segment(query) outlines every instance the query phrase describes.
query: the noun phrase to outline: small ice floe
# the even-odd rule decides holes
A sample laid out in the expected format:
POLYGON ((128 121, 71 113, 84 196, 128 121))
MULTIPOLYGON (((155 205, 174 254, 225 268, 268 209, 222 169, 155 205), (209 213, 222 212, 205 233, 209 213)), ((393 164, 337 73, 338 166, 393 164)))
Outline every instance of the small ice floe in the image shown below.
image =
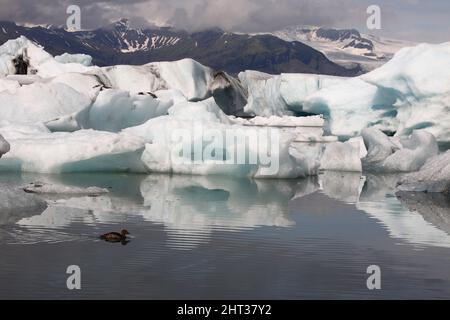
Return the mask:
POLYGON ((96 197, 110 192, 106 189, 97 187, 92 187, 84 188, 52 184, 37 182, 33 182, 35 183, 31 183, 22 189, 27 193, 41 194, 54 195, 78 195, 96 197))

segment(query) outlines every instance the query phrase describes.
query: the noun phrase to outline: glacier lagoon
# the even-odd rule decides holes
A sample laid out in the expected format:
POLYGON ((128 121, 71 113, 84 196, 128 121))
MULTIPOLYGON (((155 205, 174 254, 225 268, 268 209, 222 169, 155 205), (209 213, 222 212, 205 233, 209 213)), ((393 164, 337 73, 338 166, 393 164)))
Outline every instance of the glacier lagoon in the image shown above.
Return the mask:
POLYGON ((0 298, 21 298, 70 299, 74 298, 125 299, 245 299, 384 298, 450 298, 450 203, 445 196, 418 194, 395 195, 398 175, 348 173, 328 171, 311 178, 288 180, 260 180, 207 176, 116 174, 63 174, 59 175, 0 173, 0 184, 20 188, 34 182, 81 188, 95 186, 109 190, 108 194, 86 195, 41 195, 49 205, 37 212, 11 211, 0 220, 0 248, 2 255, 0 262, 0 298), (108 231, 118 231, 126 227, 133 237, 126 246, 99 241, 98 236, 108 231), (382 290, 367 290, 367 267, 377 264, 381 269, 382 290), (81 269, 81 290, 68 291, 66 268, 77 264, 81 269))
MULTIPOLYGON (((448 116, 450 44, 420 45, 399 51, 389 63, 363 76, 351 78, 301 74, 270 75, 246 70, 236 78, 188 59, 137 66, 92 67, 88 58, 70 55, 55 57, 23 36, 0 47, 0 241, 2 256, 0 268, 0 298, 207 298, 291 299, 299 298, 450 298, 449 254, 450 242, 449 211, 450 151, 445 152, 450 141, 448 116), (210 132, 244 131, 251 134, 262 127, 279 130, 282 138, 273 155, 278 157, 280 170, 270 177, 262 173, 263 163, 226 166, 208 160, 200 165, 183 162, 192 155, 180 156, 173 152, 179 145, 171 139, 176 129, 192 137, 183 146, 202 145, 210 132), (99 241, 99 235, 124 228, 133 234, 126 247, 99 241), (380 266, 382 291, 369 291, 366 284, 368 266, 380 266), (66 286, 68 266, 80 266, 82 290, 69 291, 66 286), (29 73, 24 75, 11 63, 22 54, 29 62, 29 73), (203 124, 206 134, 193 131, 196 124, 203 124), (408 191, 443 192, 434 194, 412 193, 408 191), (163 173, 179 173, 187 176, 167 175, 163 173)), ((231 153, 231 149, 214 148, 214 155, 231 153)), ((243 148, 250 156, 260 143, 243 148)))

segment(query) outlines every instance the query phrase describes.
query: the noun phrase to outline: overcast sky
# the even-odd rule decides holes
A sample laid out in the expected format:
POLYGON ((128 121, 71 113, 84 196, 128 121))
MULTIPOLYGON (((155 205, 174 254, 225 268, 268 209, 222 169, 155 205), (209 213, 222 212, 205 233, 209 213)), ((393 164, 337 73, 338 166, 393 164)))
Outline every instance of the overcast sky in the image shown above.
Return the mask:
POLYGON ((252 32, 263 32, 274 31, 290 25, 316 25, 340 28, 356 28, 365 33, 372 33, 407 40, 433 42, 450 41, 450 0, 299 0, 109 0, 103 1, 79 0, 0 0, 0 20, 10 20, 20 23, 64 25, 67 18, 66 9, 68 5, 75 4, 81 7, 82 28, 89 29, 103 26, 122 17, 130 18, 134 25, 140 26, 148 24, 169 25, 192 31, 215 27, 219 27, 229 31, 252 32), (382 12, 382 30, 375 32, 367 30, 366 23, 367 17, 366 8, 372 4, 380 5, 382 12))

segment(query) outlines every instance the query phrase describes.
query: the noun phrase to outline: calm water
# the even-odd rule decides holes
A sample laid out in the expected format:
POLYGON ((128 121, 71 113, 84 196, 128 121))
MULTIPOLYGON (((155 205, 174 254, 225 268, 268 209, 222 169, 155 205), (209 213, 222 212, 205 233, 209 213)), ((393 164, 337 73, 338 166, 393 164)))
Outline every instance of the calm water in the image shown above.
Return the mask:
POLYGON ((0 175, 0 183, 18 186, 37 181, 51 182, 73 186, 97 186, 110 188, 110 195, 95 197, 49 197, 49 209, 41 214, 25 217, 20 212, 0 221, 0 298, 69 299, 73 298, 128 299, 261 299, 370 298, 450 298, 450 200, 444 197, 420 195, 397 198, 393 192, 398 176, 361 176, 357 174, 328 173, 313 179, 289 181, 257 181, 210 177, 115 175, 102 174, 49 176, 37 175, 0 175), (133 237, 127 246, 98 241, 99 234, 128 228, 133 237), (82 269, 82 291, 69 291, 66 287, 66 267, 77 264, 82 269), (369 291, 366 286, 368 265, 379 265, 382 271, 382 291, 369 291))

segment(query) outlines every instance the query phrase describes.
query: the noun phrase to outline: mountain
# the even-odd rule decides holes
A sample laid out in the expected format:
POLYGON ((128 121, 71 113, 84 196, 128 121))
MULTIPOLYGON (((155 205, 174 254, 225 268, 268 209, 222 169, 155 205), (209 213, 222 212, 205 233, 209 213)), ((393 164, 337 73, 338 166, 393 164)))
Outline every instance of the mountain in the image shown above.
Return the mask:
POLYGON ((94 63, 101 66, 121 64, 138 65, 158 61, 171 61, 187 58, 192 58, 205 65, 234 74, 244 70, 255 70, 273 74, 284 73, 312 73, 343 76, 353 76, 363 73, 359 65, 347 68, 329 60, 323 53, 299 41, 287 41, 271 34, 255 35, 229 33, 216 29, 192 33, 166 28, 159 28, 137 29, 131 28, 128 19, 122 19, 112 24, 99 29, 87 31, 68 32, 62 28, 53 26, 38 26, 30 27, 17 25, 11 22, 0 22, 0 44, 23 35, 44 47, 46 51, 54 55, 59 55, 65 53, 83 53, 92 56, 94 63))
POLYGON ((357 29, 338 29, 310 26, 292 26, 272 33, 270 34, 286 41, 300 41, 324 53, 331 60, 342 65, 352 66, 357 63, 363 66, 366 71, 371 70, 380 66, 390 60, 399 49, 409 46, 414 46, 416 43, 391 39, 382 38, 371 35, 367 35, 361 34, 357 29))

